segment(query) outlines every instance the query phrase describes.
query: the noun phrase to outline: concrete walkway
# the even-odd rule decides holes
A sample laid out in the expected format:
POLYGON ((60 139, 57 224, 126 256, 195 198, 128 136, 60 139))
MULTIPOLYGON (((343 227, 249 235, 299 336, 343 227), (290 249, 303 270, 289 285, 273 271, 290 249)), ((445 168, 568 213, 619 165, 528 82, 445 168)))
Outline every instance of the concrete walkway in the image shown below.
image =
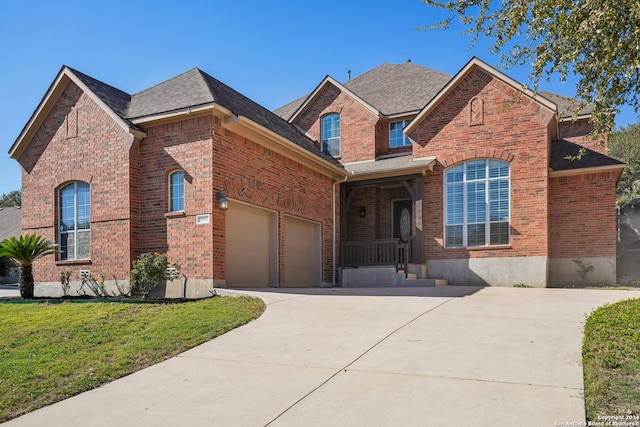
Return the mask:
POLYGON ((278 290, 248 293, 263 298, 269 306, 261 318, 167 361, 141 371, 107 385, 11 421, 8 426, 381 426, 554 426, 558 422, 584 422, 581 340, 585 315, 600 305, 640 295, 639 291, 444 287, 440 288, 278 290))

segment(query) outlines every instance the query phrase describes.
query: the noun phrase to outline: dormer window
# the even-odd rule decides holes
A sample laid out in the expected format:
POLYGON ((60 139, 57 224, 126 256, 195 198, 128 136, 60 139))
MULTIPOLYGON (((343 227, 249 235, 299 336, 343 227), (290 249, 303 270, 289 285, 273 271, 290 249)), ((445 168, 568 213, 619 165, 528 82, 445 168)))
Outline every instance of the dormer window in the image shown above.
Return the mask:
POLYGON ((402 120, 404 121, 390 122, 390 133, 389 142, 390 148, 394 148, 406 146, 411 146, 411 141, 403 132, 404 127, 411 121, 409 120, 402 120))
POLYGON ((322 151, 331 156, 336 157, 340 156, 340 115, 336 113, 332 113, 324 116, 321 121, 322 151))

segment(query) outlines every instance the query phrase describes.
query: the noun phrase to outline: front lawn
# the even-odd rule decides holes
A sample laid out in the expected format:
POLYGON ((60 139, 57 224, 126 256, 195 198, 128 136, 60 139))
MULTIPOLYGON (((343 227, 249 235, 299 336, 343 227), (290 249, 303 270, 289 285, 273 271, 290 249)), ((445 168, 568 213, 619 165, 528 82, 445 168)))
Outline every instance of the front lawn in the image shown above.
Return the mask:
POLYGON ((259 317, 266 307, 261 300, 250 298, 217 297, 204 300, 178 303, 90 302, 38 303, 0 303, 0 418, 1 422, 88 390, 169 358, 259 317))
POLYGON ((623 422, 638 422, 636 416, 640 414, 640 299, 633 299, 602 307, 593 312, 586 321, 583 345, 583 358, 585 393, 585 402, 587 419, 593 421, 603 421, 597 417, 620 416, 623 422))

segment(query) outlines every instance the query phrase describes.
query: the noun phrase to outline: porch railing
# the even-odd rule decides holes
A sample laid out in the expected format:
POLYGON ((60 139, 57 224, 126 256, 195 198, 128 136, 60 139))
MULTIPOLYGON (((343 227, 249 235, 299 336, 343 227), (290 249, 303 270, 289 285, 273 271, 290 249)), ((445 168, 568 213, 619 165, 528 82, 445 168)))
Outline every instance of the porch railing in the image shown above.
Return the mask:
POLYGON ((408 264, 410 257, 411 244, 407 243, 402 243, 396 238, 394 239, 388 239, 368 241, 350 241, 341 243, 341 258, 343 267, 352 267, 382 265, 393 265, 397 271, 404 270, 406 278, 408 271, 408 264))

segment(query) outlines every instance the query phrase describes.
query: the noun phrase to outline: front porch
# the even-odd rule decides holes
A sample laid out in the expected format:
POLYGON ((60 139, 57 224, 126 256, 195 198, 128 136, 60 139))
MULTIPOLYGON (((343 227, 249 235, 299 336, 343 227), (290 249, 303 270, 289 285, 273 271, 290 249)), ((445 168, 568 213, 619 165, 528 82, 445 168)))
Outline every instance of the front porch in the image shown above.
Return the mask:
POLYGON ((426 263, 423 256, 423 172, 416 174, 359 180, 341 185, 340 237, 340 258, 341 286, 346 287, 368 287, 435 286, 446 285, 446 281, 428 278, 426 263))

